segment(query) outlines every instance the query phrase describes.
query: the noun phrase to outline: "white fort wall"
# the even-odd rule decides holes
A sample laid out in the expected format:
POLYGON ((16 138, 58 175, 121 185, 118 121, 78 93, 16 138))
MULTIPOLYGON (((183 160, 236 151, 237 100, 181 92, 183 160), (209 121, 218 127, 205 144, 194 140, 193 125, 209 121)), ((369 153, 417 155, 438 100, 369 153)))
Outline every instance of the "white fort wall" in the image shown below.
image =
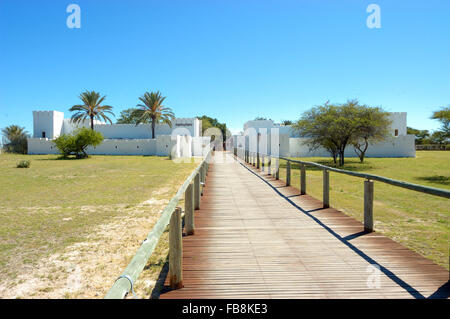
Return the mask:
MULTIPOLYGON (((87 148, 87 154, 108 155, 150 155, 167 156, 171 153, 176 157, 204 156, 210 141, 210 137, 201 137, 201 121, 196 118, 177 118, 172 121, 172 128, 167 124, 155 124, 155 131, 156 139, 152 139, 152 129, 151 124, 107 124, 94 120, 94 129, 102 134, 105 139, 99 146, 87 148)), ((52 140, 63 134, 71 134, 80 127, 90 127, 89 119, 75 124, 69 119, 64 119, 64 113, 56 111, 33 111, 33 137, 28 139, 28 154, 57 154, 58 151, 52 140)))
MULTIPOLYGON (((201 137, 179 136, 161 135, 153 139, 105 139, 101 144, 96 147, 89 147, 86 152, 91 155, 146 155, 167 156, 172 152, 172 156, 179 157, 205 156, 207 151, 210 139, 209 137, 201 137)), ((60 154, 52 140, 45 138, 28 138, 28 154, 60 154)))
MULTIPOLYGON (((386 141, 373 144, 369 144, 366 154, 367 157, 415 157, 415 152, 414 135, 402 135, 404 136, 390 137, 386 141)), ((316 150, 310 150, 306 138, 289 138, 289 151, 291 157, 329 157, 330 155, 325 149, 319 148, 316 150)), ((345 156, 348 157, 358 157, 357 156, 352 145, 347 145, 345 152, 345 156)))

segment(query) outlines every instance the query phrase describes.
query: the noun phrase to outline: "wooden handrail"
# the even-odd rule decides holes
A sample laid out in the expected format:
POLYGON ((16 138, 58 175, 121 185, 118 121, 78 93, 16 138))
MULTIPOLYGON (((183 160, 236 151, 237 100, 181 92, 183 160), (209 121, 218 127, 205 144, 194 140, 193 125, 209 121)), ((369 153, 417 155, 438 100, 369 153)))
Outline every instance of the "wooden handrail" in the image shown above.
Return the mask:
POLYGON ((334 168, 324 165, 312 162, 296 160, 291 159, 283 157, 279 157, 279 158, 290 162, 313 166, 335 172, 337 173, 349 175, 362 178, 369 180, 373 180, 393 185, 399 187, 433 195, 442 197, 446 198, 450 198, 450 191, 448 190, 430 187, 411 183, 392 179, 376 175, 355 172, 334 168))
MULTIPOLYGON (((163 210, 161 216, 158 220, 145 239, 128 265, 123 272, 118 278, 105 296, 105 299, 123 299, 129 292, 139 276, 153 252, 163 232, 171 220, 172 215, 177 207, 179 201, 185 194, 192 181, 194 181, 194 187, 200 187, 199 178, 204 178, 208 169, 211 156, 211 151, 209 151, 205 157, 185 181, 163 210)), ((194 190, 195 194, 199 194, 201 190, 194 190)), ((181 252, 177 254, 178 258, 182 258, 181 252)))

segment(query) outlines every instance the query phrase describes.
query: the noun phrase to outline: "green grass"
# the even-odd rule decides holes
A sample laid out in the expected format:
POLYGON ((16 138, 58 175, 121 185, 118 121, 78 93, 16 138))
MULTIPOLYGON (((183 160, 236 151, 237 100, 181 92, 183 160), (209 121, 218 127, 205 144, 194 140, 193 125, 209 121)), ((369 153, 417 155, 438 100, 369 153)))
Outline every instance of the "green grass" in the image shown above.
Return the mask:
POLYGON ((159 199, 172 197, 193 169, 198 163, 189 163, 177 164, 165 157, 121 156, 95 156, 80 160, 60 160, 54 155, 22 155, 0 154, 0 265, 1 277, 14 278, 25 264, 35 264, 40 258, 62 250, 69 245, 84 241, 87 235, 91 234, 94 228, 122 215, 127 218, 126 211, 151 198, 159 199), (31 166, 27 169, 15 168, 19 160, 31 160, 31 166))
MULTIPOLYGON (((449 222, 450 212, 448 199, 438 197, 400 188, 379 182, 375 182, 374 189, 374 229, 382 233, 424 256, 449 269, 449 236, 450 226, 449 222)), ((356 158, 347 158, 343 169, 367 173, 438 188, 450 189, 450 152, 434 151, 418 151, 416 158, 367 158, 362 165, 356 158)), ((343 211, 358 220, 363 222, 363 179, 346 175, 330 172, 330 198, 331 206, 343 211)), ((311 167, 307 167, 307 193, 317 198, 322 199, 322 171, 311 167)), ((298 188, 300 175, 298 165, 292 164, 291 185, 298 188)), ((331 159, 325 158, 313 158, 309 157, 297 159, 319 163, 330 166, 334 166, 331 159)), ((280 161, 280 179, 285 179, 285 161, 280 161)))

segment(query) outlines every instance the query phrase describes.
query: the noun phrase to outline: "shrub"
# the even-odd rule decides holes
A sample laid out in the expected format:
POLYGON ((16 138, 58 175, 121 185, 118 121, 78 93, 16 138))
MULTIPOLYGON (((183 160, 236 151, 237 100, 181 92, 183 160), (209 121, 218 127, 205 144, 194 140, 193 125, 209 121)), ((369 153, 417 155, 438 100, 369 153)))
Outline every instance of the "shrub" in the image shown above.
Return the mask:
POLYGON ((55 145, 58 149, 63 157, 66 158, 71 155, 75 155, 76 158, 83 158, 88 157, 86 151, 87 147, 92 146, 96 146, 100 144, 104 139, 101 133, 88 128, 82 128, 77 130, 72 134, 64 134, 57 138, 53 141, 55 145))
POLYGON ((22 160, 17 163, 17 168, 29 168, 30 166, 30 161, 28 160, 22 160))

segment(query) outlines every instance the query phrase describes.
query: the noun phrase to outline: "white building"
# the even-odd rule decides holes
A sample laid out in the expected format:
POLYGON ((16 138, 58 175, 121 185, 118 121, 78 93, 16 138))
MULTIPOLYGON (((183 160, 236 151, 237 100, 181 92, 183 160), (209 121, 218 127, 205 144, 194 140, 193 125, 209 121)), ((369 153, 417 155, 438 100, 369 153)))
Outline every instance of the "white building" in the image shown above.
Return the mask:
MULTIPOLYGON (((324 149, 310 150, 307 144, 307 138, 302 138, 289 126, 282 126, 273 122, 272 120, 255 120, 244 123, 244 135, 233 135, 233 145, 239 149, 246 149, 254 152, 258 146, 261 153, 274 154, 279 153, 280 156, 291 157, 328 157, 329 153, 324 149), (257 145, 256 133, 260 135, 259 145, 257 145)), ((368 157, 415 157, 415 136, 407 134, 407 112, 392 112, 390 115, 391 124, 390 131, 392 135, 385 141, 369 145, 366 155, 368 157)), ((350 157, 355 157, 357 156, 352 146, 350 144, 346 149, 345 156, 350 157)))
MULTIPOLYGON (((105 155, 151 155, 166 156, 171 153, 175 157, 204 156, 211 138, 201 136, 201 121, 196 118, 175 118, 171 127, 167 124, 157 124, 155 128, 156 139, 152 138, 151 124, 106 124, 98 121, 94 122, 95 130, 101 133, 105 139, 99 146, 88 149, 88 154, 105 155)), ((89 127, 89 121, 76 124, 69 119, 64 119, 64 113, 56 111, 33 111, 33 136, 28 139, 28 154, 57 154, 58 152, 52 140, 63 134, 69 134, 80 127, 89 127)))

